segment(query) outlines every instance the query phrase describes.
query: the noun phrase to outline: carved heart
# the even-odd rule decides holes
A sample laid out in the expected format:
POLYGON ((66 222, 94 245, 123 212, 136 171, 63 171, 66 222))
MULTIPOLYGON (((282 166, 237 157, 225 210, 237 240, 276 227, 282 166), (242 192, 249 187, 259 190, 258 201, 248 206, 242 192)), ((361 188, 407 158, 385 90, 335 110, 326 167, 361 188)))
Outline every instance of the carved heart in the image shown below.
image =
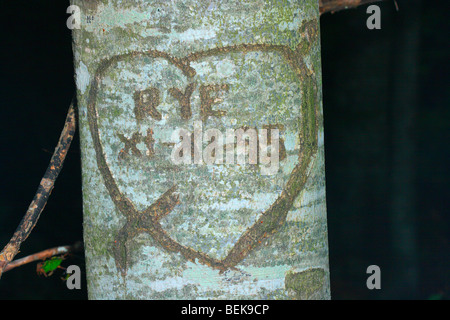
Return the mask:
MULTIPOLYGON (((198 262, 223 271, 234 267, 239 263, 266 238, 270 237, 274 233, 285 223, 288 212, 292 207, 295 199, 304 187, 308 177, 307 170, 317 149, 318 123, 318 104, 315 74, 308 69, 302 57, 300 44, 295 51, 286 46, 259 44, 243 44, 219 48, 193 53, 183 58, 177 58, 163 52, 152 50, 141 52, 133 52, 112 57, 101 62, 96 72, 90 88, 87 110, 89 126, 96 154, 97 164, 111 198, 118 210, 126 217, 127 221, 121 230, 117 234, 114 246, 114 255, 118 269, 125 276, 127 269, 127 251, 126 242, 141 232, 146 232, 164 249, 173 252, 177 252, 192 262, 198 262), (98 111, 96 105, 100 85, 110 67, 129 58, 160 58, 179 69, 189 80, 197 74, 192 64, 205 58, 234 53, 242 53, 246 54, 251 52, 268 52, 277 53, 285 59, 294 72, 301 85, 302 98, 301 115, 299 122, 299 131, 300 150, 298 156, 298 162, 291 172, 283 190, 278 197, 239 238, 223 259, 218 259, 180 243, 171 237, 163 228, 160 222, 161 218, 171 212, 180 202, 179 198, 175 193, 177 186, 173 186, 165 192, 152 204, 144 210, 138 210, 133 203, 120 189, 110 169, 101 141, 97 117, 98 111)), ((156 109, 146 110, 156 117, 160 117, 156 109)), ((191 116, 184 108, 183 119, 191 116)), ((157 93, 149 91, 144 94, 153 95, 157 93)), ((138 120, 142 117, 139 113, 135 113, 138 120)), ((134 99, 146 98, 138 96, 134 99)))

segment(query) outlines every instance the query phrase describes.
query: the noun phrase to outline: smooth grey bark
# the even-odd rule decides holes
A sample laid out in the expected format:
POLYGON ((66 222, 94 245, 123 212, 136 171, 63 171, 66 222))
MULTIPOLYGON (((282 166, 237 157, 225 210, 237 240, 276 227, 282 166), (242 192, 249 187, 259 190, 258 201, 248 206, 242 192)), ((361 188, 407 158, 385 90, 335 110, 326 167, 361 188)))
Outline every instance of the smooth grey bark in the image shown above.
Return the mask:
MULTIPOLYGON (((81 28, 73 31, 76 80, 78 92, 83 178, 84 230, 89 298, 94 299, 324 299, 330 298, 326 214, 318 0, 192 1, 135 1, 125 4, 119 0, 71 1, 81 9, 81 28), (279 164, 272 161, 275 171, 268 170, 268 164, 207 163, 199 151, 213 143, 207 133, 254 129, 258 132, 257 144, 261 145, 265 133, 280 132, 279 146, 272 144, 271 155, 278 151, 279 164), (173 161, 174 149, 180 144, 178 128, 193 132, 192 151, 195 163, 178 164, 173 161)), ((261 147, 256 154, 259 161, 266 148, 261 147)), ((212 154, 219 155, 222 147, 217 147, 212 154)), ((227 141, 226 147, 240 143, 227 141)), ((268 144, 278 140, 273 135, 268 144)))

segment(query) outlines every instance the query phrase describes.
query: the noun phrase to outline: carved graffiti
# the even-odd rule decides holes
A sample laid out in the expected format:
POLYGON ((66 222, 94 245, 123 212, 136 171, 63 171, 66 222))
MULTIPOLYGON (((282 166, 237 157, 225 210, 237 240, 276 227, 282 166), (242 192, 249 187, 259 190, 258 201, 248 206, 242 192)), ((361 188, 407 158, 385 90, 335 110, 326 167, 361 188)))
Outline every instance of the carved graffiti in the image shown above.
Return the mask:
MULTIPOLYGON (((318 41, 316 23, 304 23, 305 39, 299 43, 295 50, 283 45, 255 44, 243 44, 218 48, 192 53, 183 58, 176 58, 166 53, 154 50, 142 52, 133 52, 108 58, 101 62, 91 84, 87 106, 89 127, 95 149, 97 165, 109 194, 117 209, 126 219, 126 223, 117 233, 114 243, 114 257, 118 270, 125 276, 128 266, 127 245, 138 233, 146 232, 165 250, 181 254, 186 259, 195 263, 200 263, 222 271, 235 268, 253 250, 260 245, 263 240, 272 236, 285 223, 288 212, 292 207, 295 199, 303 189, 308 178, 308 168, 317 150, 318 122, 318 108, 317 83, 314 70, 309 69, 303 58, 304 46, 311 46, 311 41, 318 41), (284 189, 273 204, 266 210, 260 214, 258 219, 243 233, 223 259, 216 259, 207 254, 184 245, 172 238, 163 228, 160 222, 161 218, 169 214, 180 202, 176 184, 171 187, 145 209, 139 211, 130 199, 120 190, 108 164, 103 148, 99 131, 96 102, 101 80, 110 67, 129 57, 140 57, 161 58, 177 68, 191 81, 197 72, 190 64, 203 58, 217 56, 226 53, 245 52, 277 52, 287 61, 301 84, 302 91, 301 120, 301 132, 299 132, 300 148, 297 163, 291 172, 284 189)), ((229 88, 228 84, 213 84, 199 86, 201 106, 200 113, 203 121, 210 117, 224 117, 227 111, 212 107, 221 102, 229 88)), ((149 117, 158 121, 163 117, 158 109, 160 101, 160 92, 155 87, 140 91, 136 91, 134 95, 135 106, 134 112, 137 122, 149 117)), ((137 142, 144 142, 151 156, 154 152, 154 144, 153 131, 149 130, 145 138, 136 133, 130 139, 118 133, 119 140, 123 143, 122 156, 142 156, 141 151, 136 147, 137 142)), ((189 119, 192 114, 190 97, 197 86, 193 81, 185 89, 171 88, 168 93, 178 102, 181 118, 189 119)), ((276 128, 283 130, 283 126, 279 125, 276 128)), ((267 130, 275 127, 267 125, 267 130)))

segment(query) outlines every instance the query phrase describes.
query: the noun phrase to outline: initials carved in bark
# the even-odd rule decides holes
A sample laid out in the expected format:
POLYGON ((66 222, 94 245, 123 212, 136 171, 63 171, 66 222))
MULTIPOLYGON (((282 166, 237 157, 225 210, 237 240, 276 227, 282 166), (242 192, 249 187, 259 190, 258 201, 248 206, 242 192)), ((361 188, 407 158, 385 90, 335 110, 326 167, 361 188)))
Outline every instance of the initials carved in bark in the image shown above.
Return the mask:
MULTIPOLYGON (((154 50, 142 52, 133 52, 116 56, 103 60, 97 70, 90 89, 87 108, 89 126, 95 149, 97 164, 111 198, 117 208, 126 218, 126 224, 118 231, 114 244, 114 256, 118 270, 125 276, 128 268, 127 257, 127 242, 132 240, 137 234, 144 232, 149 234, 161 247, 170 252, 180 253, 184 258, 195 263, 201 263, 222 271, 235 268, 241 261, 265 239, 271 236, 285 223, 288 212, 307 181, 309 167, 317 148, 319 110, 315 74, 314 70, 309 69, 303 59, 305 48, 311 47, 311 42, 318 40, 317 21, 303 23, 305 38, 294 51, 286 46, 262 44, 244 44, 195 52, 183 58, 175 58, 166 53, 154 50), (291 173, 284 189, 274 203, 260 215, 253 225, 246 230, 223 259, 215 259, 209 255, 181 244, 169 236, 160 223, 161 218, 167 215, 180 203, 176 184, 170 188, 144 210, 138 210, 119 188, 108 165, 100 138, 97 116, 96 102, 100 84, 108 68, 120 61, 130 57, 141 57, 162 58, 181 70, 186 77, 190 79, 197 74, 191 63, 203 58, 234 52, 246 53, 256 51, 279 53, 288 62, 301 84, 302 94, 300 143, 298 161, 291 173)), ((158 110, 159 92, 153 88, 135 93, 135 114, 137 122, 147 116, 157 119, 161 119, 161 114, 158 110)), ((212 106, 220 101, 220 97, 212 93, 229 90, 227 84, 200 87, 201 103, 201 114, 204 119, 211 116, 225 116, 225 110, 213 110, 212 106)), ((188 119, 191 115, 190 97, 197 84, 191 83, 184 91, 174 88, 168 91, 179 103, 181 118, 188 119)), ((143 138, 135 135, 130 139, 118 136, 125 145, 124 153, 139 154, 135 142, 143 138)), ((150 149, 153 144, 151 132, 147 133, 147 145, 150 149)))

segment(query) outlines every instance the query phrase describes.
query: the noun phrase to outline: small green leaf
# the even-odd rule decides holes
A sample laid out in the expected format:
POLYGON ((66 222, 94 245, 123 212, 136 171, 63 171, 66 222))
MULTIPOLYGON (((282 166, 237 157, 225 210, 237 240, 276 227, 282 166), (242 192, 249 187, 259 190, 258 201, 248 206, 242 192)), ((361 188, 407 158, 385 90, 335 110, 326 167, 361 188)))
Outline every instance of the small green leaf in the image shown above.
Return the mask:
POLYGON ((63 260, 63 259, 58 257, 54 257, 51 259, 46 261, 42 264, 42 268, 45 273, 47 273, 53 271, 59 267, 63 260))

